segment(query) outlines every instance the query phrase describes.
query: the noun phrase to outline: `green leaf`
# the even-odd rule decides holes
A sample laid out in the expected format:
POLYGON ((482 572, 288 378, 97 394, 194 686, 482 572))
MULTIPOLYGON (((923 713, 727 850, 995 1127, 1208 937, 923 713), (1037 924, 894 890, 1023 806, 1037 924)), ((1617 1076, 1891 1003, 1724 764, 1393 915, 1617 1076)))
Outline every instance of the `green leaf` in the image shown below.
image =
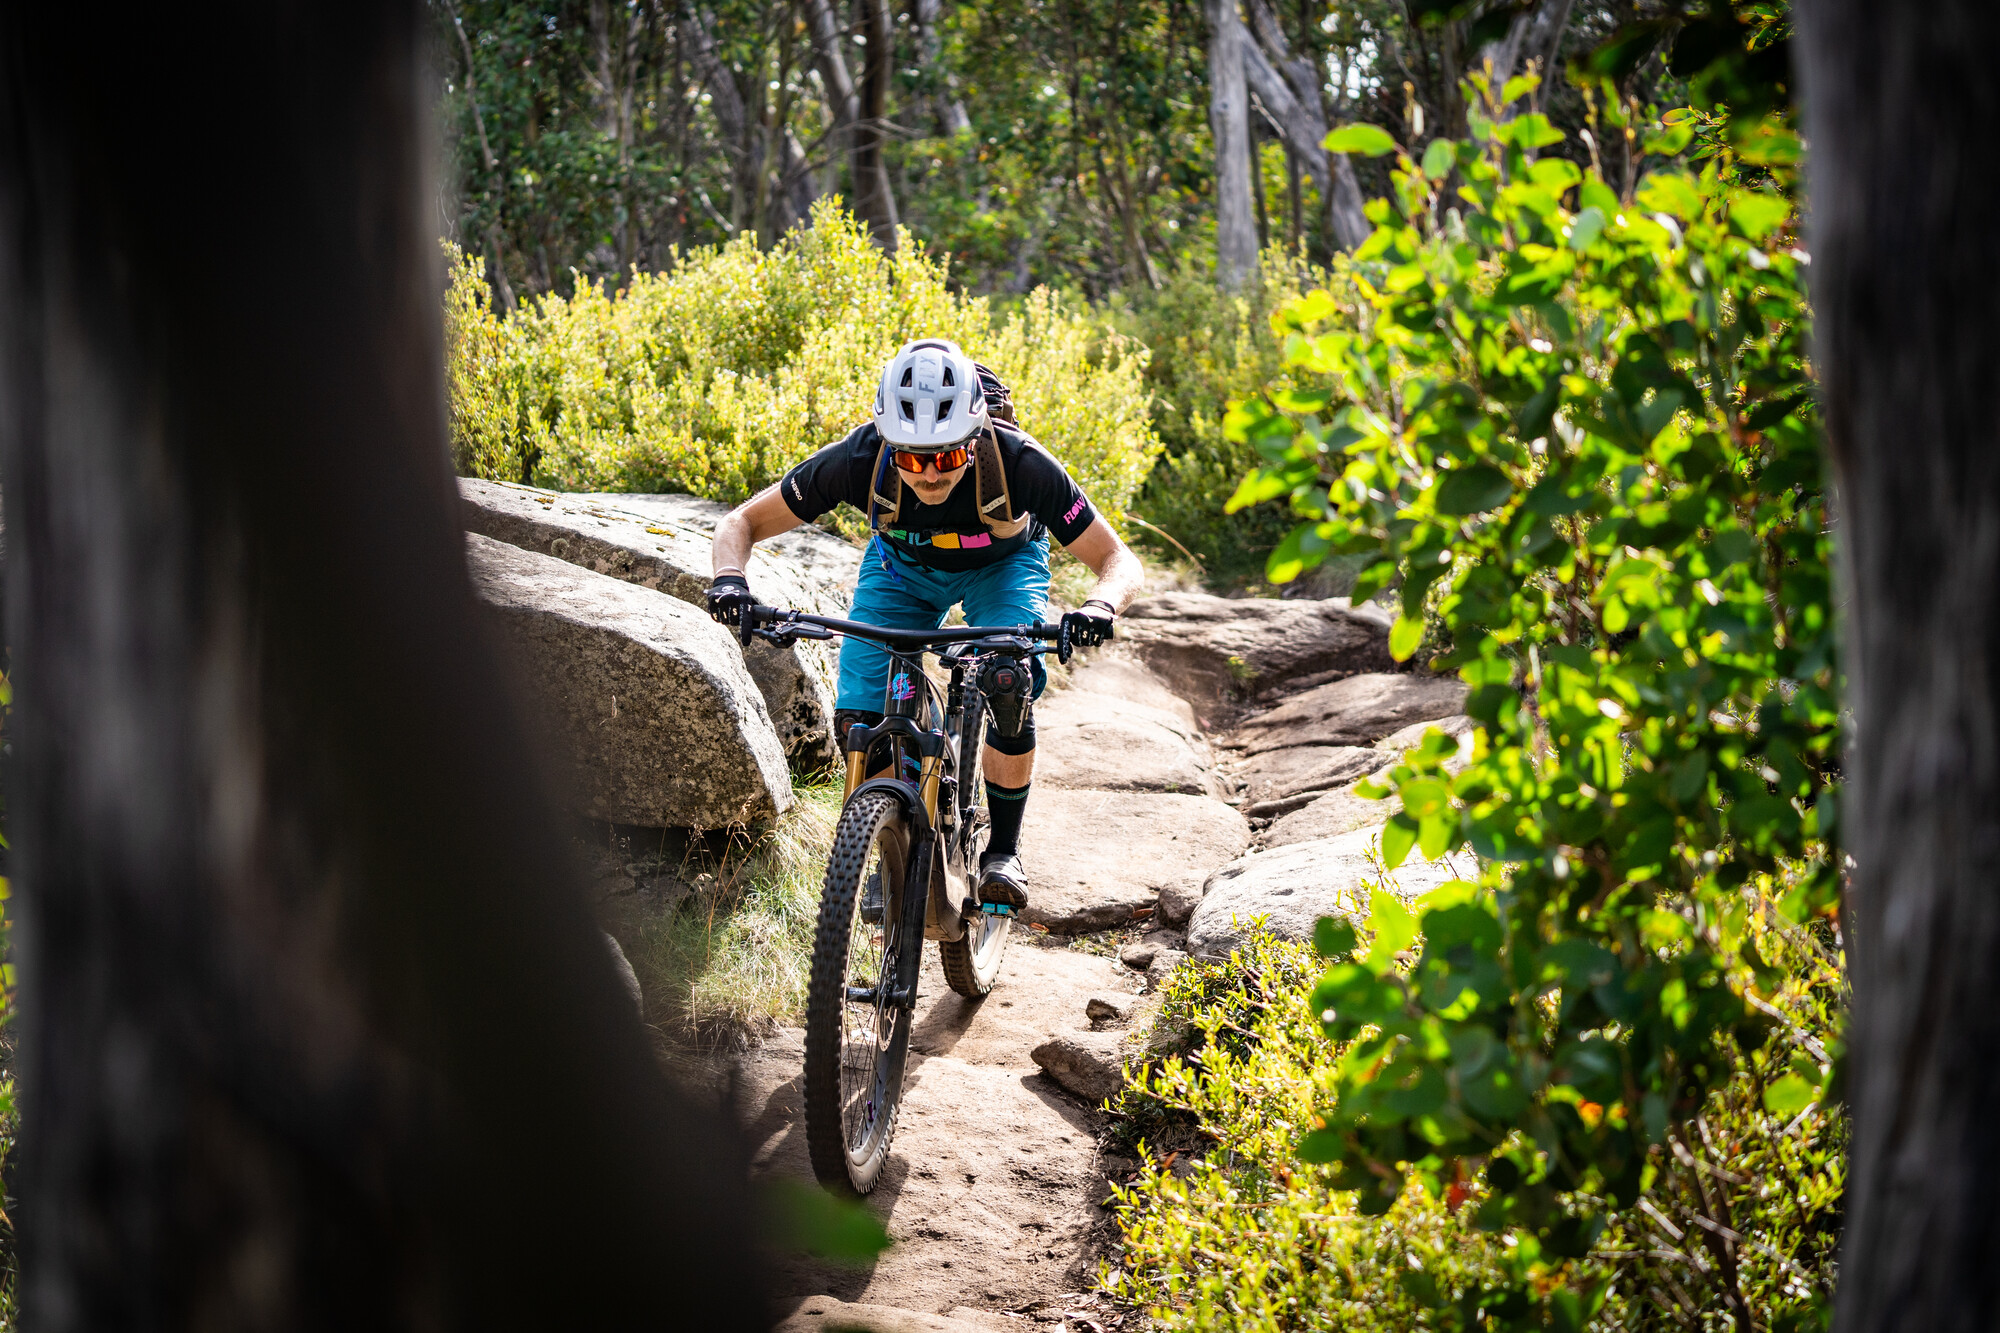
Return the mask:
POLYGON ((1583 209, 1573 220, 1569 235, 1564 242, 1572 251, 1581 252, 1587 250, 1602 234, 1605 219, 1602 211, 1594 206, 1583 209))
POLYGON ((1764 1106, 1774 1115, 1787 1119, 1794 1117, 1814 1101, 1818 1094, 1818 1089, 1796 1073, 1789 1072, 1767 1086, 1764 1093, 1764 1106))
POLYGON ((1353 924, 1344 918, 1334 917, 1321 917, 1314 924, 1314 942, 1316 951, 1323 957, 1336 960, 1348 957, 1356 948, 1357 938, 1353 924))
POLYGON ((1385 824, 1381 838, 1381 853, 1384 865, 1392 871, 1399 867, 1407 858, 1410 851, 1415 845, 1418 830, 1414 821, 1405 816, 1399 814, 1385 824))
POLYGON ((1402 784, 1400 790, 1403 809, 1410 818, 1420 820, 1449 808, 1449 790, 1445 783, 1435 778, 1418 778, 1402 784))
POLYGON ((1458 833, 1458 821, 1449 809, 1424 816, 1420 821, 1418 849, 1426 859, 1435 860, 1450 851, 1458 833))
POLYGON ((1296 1151, 1299 1159, 1307 1163, 1322 1164, 1339 1161, 1342 1155, 1343 1145, 1338 1135, 1332 1130, 1323 1128, 1308 1132, 1300 1141, 1296 1151))
POLYGON ((1433 180, 1440 180, 1447 176, 1456 164, 1456 146, 1454 142, 1446 139, 1434 139, 1426 149, 1422 161, 1422 169, 1425 176, 1433 180))
MULTIPOLYGON (((1395 897, 1378 887, 1371 894, 1370 924, 1375 933, 1368 956, 1368 962, 1378 974, 1386 970, 1394 961, 1396 955, 1410 948, 1418 933, 1418 919, 1395 897)), ((1385 843, 1388 835, 1385 827, 1385 843)))
POLYGON ((1359 154, 1374 157, 1396 151, 1397 145, 1390 135, 1375 125, 1364 123, 1355 123, 1336 128, 1328 134, 1322 145, 1329 151, 1359 154))
POLYGON ((1703 197, 1694 179, 1686 174, 1677 172, 1662 172, 1648 176, 1636 193, 1637 203, 1648 212, 1665 212, 1684 221, 1692 221, 1703 213, 1703 197))
POLYGON ((1476 514, 1500 506, 1513 494, 1513 483, 1498 467, 1481 463, 1449 472, 1437 488, 1434 506, 1438 513, 1457 516, 1476 514))
POLYGON ((1563 132, 1552 125, 1546 115, 1539 113, 1530 113, 1519 117, 1513 123, 1512 141, 1524 150, 1540 149, 1561 143, 1566 137, 1563 132))
POLYGON ((1758 192, 1745 191, 1732 193, 1730 205, 1730 221, 1744 236, 1753 241, 1760 241, 1792 212, 1788 201, 1780 196, 1758 192))
POLYGON ((790 1249, 843 1264, 866 1264, 890 1246, 890 1238, 880 1219, 860 1201, 838 1199, 815 1186, 797 1180, 781 1178, 768 1184, 768 1197, 781 1243, 790 1249))
POLYGON ((1388 645, 1392 658, 1397 661, 1406 661, 1414 654, 1421 643, 1424 632, 1424 624, 1421 618, 1414 618, 1406 615, 1398 618, 1390 632, 1388 645))

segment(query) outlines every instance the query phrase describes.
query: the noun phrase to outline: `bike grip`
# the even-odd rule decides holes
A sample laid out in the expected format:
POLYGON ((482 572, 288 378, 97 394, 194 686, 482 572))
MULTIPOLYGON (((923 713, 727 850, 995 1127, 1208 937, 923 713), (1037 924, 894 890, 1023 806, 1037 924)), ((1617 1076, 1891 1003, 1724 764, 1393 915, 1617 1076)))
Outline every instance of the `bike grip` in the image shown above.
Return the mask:
POLYGON ((1067 665, 1071 658, 1073 649, 1071 628, 1067 618, 1057 622, 1057 655, 1060 664, 1067 665))
POLYGON ((766 618, 770 608, 755 604, 742 609, 739 616, 738 633, 741 644, 746 647, 752 643, 757 625, 761 619, 766 618))

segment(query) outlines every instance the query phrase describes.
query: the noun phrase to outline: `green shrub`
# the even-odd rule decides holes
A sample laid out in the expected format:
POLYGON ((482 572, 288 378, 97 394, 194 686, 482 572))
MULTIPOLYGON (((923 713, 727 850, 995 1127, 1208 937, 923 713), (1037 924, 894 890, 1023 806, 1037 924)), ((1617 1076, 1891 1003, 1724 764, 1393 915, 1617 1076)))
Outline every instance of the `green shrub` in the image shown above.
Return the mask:
POLYGON ((579 276, 573 296, 544 295, 504 318, 493 312, 479 257, 456 256, 446 310, 453 443, 458 466, 464 473, 572 490, 691 492, 735 504, 777 479, 791 464, 867 420, 881 366, 901 343, 922 335, 952 338, 1010 383, 1021 423, 1063 461, 1108 519, 1118 525, 1160 448, 1147 413, 1144 347, 1106 327, 1075 301, 1041 288, 1004 319, 993 319, 986 300, 953 293, 944 267, 906 237, 893 258, 883 256, 852 217, 829 200, 815 207, 814 223, 761 252, 750 237, 687 254, 662 274, 635 273, 620 291, 579 276))
MULTIPOLYGON (((1281 582, 1336 554, 1369 558, 1358 593, 1399 579, 1402 611, 1389 645, 1403 659, 1431 640, 1468 686, 1477 745, 1462 772, 1446 767, 1457 746, 1437 733, 1382 777, 1401 800, 1382 837, 1385 863, 1469 846, 1483 861, 1481 883, 1448 886, 1411 909, 1378 894, 1374 948, 1360 955, 1335 931, 1313 1009, 1346 1045, 1301 1153, 1361 1190, 1362 1211, 1388 1211, 1406 1187, 1484 1177, 1483 1223, 1506 1232, 1515 1259, 1501 1324, 1536 1328, 1601 1295, 1580 1256, 1661 1198, 1660 1152, 1695 1154, 1708 1108, 1761 1057, 1784 976, 1760 957, 1757 915, 1768 904, 1801 931, 1815 926, 1836 904, 1838 849, 1831 843, 1840 738, 1821 457, 1794 203, 1768 174, 1744 172, 1718 124, 1693 111, 1671 113, 1642 140, 1658 168, 1627 195, 1570 161, 1541 155, 1563 136, 1533 112, 1502 119, 1496 98, 1473 111, 1470 138, 1396 152, 1395 196, 1368 205, 1377 230, 1354 254, 1354 286, 1312 292, 1281 311, 1290 377, 1231 414, 1228 430, 1263 455, 1231 505, 1282 499, 1302 521, 1272 554, 1267 572, 1281 582), (1693 144, 1700 171, 1673 162, 1693 144)), ((1818 1098, 1832 1062, 1803 1056, 1786 1064, 1786 1097, 1818 1098)), ((1783 1261, 1812 1274, 1811 1249, 1783 1261)), ((1816 1317, 1809 1280, 1799 1317, 1816 1317)), ((1754 1269, 1749 1241, 1727 1243, 1754 1269)))
MULTIPOLYGON (((1166 1329, 1349 1330, 1483 1329, 1523 1321, 1534 1327, 1581 1330, 1734 1329, 1739 1305, 1758 1329, 1817 1328, 1830 1304, 1843 1179, 1846 1122, 1824 1106, 1794 1065, 1822 1066, 1841 1005, 1838 961, 1814 934, 1786 926, 1766 902, 1758 938, 1786 979, 1772 996, 1782 1035, 1752 1051, 1728 1049, 1728 1074, 1686 1118, 1692 1138, 1650 1148, 1645 1208, 1629 1211, 1572 1257, 1557 1257, 1495 1216, 1494 1193, 1471 1169, 1402 1190, 1386 1213, 1374 1211, 1339 1166, 1300 1162, 1297 1141, 1323 1119, 1353 1047, 1327 1038, 1314 1008, 1312 950, 1262 935, 1225 962, 1186 964, 1167 984, 1153 1042, 1168 1057, 1136 1075, 1115 1105, 1124 1123, 1150 1129, 1137 1178, 1113 1190, 1124 1251, 1101 1275, 1101 1287, 1166 1329), (1524 1290, 1550 1296, 1530 1309, 1524 1290)), ((1552 1192, 1546 1206, 1566 1218, 1584 1218, 1605 1207, 1602 1197, 1552 1192)), ((1519 1134, 1502 1147, 1516 1157, 1533 1147, 1519 1134)))

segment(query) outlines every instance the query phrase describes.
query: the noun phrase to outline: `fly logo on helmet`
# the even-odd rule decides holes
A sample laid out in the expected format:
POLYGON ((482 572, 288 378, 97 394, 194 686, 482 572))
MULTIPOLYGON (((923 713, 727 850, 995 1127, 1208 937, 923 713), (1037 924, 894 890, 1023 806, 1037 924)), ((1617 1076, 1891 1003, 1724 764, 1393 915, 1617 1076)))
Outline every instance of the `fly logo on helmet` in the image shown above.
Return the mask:
MULTIPOLYGON (((884 368, 872 415, 882 442, 871 476, 868 518, 871 530, 879 532, 898 518, 905 489, 890 456, 895 452, 936 453, 971 441, 975 501, 979 519, 994 538, 1012 538, 1026 528, 1031 518, 1014 506, 992 423, 1018 428, 1008 388, 993 371, 970 360, 954 342, 926 338, 906 344, 884 368)), ((1039 449, 1039 443, 1023 434, 1028 446, 1039 449)))

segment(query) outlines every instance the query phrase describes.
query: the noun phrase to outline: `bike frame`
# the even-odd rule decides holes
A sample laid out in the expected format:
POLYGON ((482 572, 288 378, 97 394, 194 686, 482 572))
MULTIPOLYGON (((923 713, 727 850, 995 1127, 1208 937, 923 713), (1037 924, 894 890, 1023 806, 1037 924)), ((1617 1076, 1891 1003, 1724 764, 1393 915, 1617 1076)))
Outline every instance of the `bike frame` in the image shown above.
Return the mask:
MULTIPOLYGON (((927 885, 929 892, 907 895, 904 903, 885 903, 885 918, 899 921, 900 938, 958 939, 974 895, 968 868, 960 863, 968 834, 985 702, 976 684, 978 662, 997 652, 1024 659, 1053 650, 1066 663, 1071 651, 1067 627, 1055 622, 1005 627, 957 627, 922 630, 891 629, 843 619, 759 606, 745 609, 740 634, 746 644, 754 637, 783 645, 800 638, 826 639, 842 634, 876 641, 891 650, 882 721, 872 727, 856 723, 841 740, 847 758, 843 805, 862 791, 888 791, 904 806, 914 833, 903 885, 927 885), (925 653, 936 653, 951 672, 948 691, 942 694, 923 666, 925 653), (882 744, 890 771, 869 779, 870 758, 882 744), (912 758, 917 762, 914 776, 906 770, 912 758), (959 746, 950 744, 955 723, 959 746)), ((898 952, 897 991, 913 996, 922 947, 898 952)))

